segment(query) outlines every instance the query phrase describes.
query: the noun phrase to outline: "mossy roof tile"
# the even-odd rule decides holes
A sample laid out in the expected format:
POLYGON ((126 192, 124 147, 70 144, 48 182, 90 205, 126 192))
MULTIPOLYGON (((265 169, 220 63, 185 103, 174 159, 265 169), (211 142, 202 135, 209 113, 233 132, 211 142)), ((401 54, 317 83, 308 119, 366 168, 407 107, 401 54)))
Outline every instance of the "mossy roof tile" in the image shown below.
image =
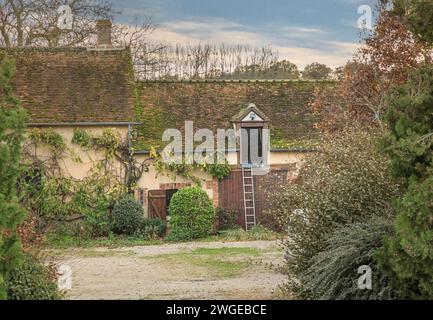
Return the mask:
POLYGON ((311 110, 310 104, 314 101, 316 89, 335 90, 336 82, 286 81, 279 81, 265 82, 261 81, 221 82, 205 82, 201 81, 183 82, 176 81, 154 82, 148 82, 138 83, 142 109, 140 121, 144 122, 142 147, 156 146, 160 148, 162 134, 165 129, 172 128, 183 130, 185 121, 194 121, 195 129, 210 129, 215 132, 219 129, 225 129, 232 128, 231 120, 252 103, 268 118, 271 131, 272 146, 277 149, 307 147, 320 136, 314 126, 318 120, 311 110))
POLYGON ((7 55, 15 60, 16 66, 16 74, 12 82, 14 95, 22 101, 24 107, 29 110, 31 124, 49 123, 72 123, 125 122, 134 121, 133 103, 134 78, 131 66, 130 53, 128 49, 118 50, 93 51, 82 48, 72 49, 58 49, 26 48, 24 49, 0 49, 0 57, 7 55))

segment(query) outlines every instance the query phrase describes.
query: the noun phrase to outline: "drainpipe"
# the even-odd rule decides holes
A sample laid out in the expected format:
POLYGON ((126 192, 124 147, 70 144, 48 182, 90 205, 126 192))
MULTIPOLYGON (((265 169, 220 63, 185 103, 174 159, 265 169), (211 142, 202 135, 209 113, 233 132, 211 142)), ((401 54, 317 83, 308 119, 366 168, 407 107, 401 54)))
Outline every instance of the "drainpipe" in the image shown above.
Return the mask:
POLYGON ((128 171, 129 169, 128 175, 129 181, 127 181, 128 186, 127 184, 128 192, 130 194, 132 194, 132 190, 130 185, 130 181, 132 173, 132 168, 131 164, 133 155, 132 156, 131 145, 131 137, 132 129, 130 123, 128 126, 128 166, 128 171))
POLYGON ((131 126, 129 123, 128 128, 128 153, 131 154, 131 126))

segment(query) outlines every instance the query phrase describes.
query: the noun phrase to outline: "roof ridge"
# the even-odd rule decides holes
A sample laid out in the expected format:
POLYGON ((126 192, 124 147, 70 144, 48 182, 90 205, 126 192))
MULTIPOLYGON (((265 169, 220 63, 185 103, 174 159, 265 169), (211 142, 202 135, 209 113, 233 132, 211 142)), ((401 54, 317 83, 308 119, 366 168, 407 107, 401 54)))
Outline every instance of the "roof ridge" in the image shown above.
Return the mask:
POLYGON ((236 79, 218 79, 196 80, 190 80, 186 79, 180 80, 169 80, 159 79, 157 80, 138 80, 138 83, 299 83, 303 82, 314 83, 337 83, 340 81, 331 79, 323 80, 317 80, 295 79, 236 79))
POLYGON ((40 47, 36 46, 16 47, 11 48, 2 46, 0 46, 0 51, 9 52, 17 52, 15 53, 24 52, 49 52, 55 53, 64 52, 78 53, 87 52, 107 52, 126 51, 130 49, 125 46, 101 47, 40 47))

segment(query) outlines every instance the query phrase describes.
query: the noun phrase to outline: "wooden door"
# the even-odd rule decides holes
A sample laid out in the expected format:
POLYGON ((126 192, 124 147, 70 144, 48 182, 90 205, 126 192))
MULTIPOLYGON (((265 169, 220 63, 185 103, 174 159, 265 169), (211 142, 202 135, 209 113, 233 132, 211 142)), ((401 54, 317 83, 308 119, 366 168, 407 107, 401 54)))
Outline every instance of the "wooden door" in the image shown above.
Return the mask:
POLYGON ((227 210, 232 210, 237 211, 239 215, 238 220, 239 225, 243 227, 245 226, 244 211, 243 191, 242 176, 242 172, 238 170, 236 171, 232 171, 228 177, 219 182, 219 206, 227 210))
POLYGON ((151 218, 157 218, 161 219, 166 220, 167 216, 166 199, 166 191, 164 190, 152 190, 148 192, 149 203, 149 207, 148 210, 150 219, 151 218))

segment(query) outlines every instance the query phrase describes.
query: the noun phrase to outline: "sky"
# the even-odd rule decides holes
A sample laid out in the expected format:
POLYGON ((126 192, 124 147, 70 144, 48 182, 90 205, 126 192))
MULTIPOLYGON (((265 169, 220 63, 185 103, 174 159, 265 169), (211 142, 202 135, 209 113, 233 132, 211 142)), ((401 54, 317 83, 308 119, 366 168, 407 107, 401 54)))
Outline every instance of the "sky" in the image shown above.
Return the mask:
POLYGON ((151 16, 153 21, 157 26, 156 30, 149 36, 150 40, 175 44, 200 43, 213 43, 240 44, 256 46, 270 46, 278 50, 280 59, 286 59, 295 63, 301 68, 310 63, 315 62, 324 63, 332 67, 337 67, 345 64, 352 56, 359 45, 360 33, 357 23, 360 16, 357 9, 362 5, 369 5, 374 9, 375 0, 188 0, 112 0, 114 6, 120 13, 116 18, 117 23, 130 23, 135 17, 138 21, 143 20, 145 16, 151 16))

